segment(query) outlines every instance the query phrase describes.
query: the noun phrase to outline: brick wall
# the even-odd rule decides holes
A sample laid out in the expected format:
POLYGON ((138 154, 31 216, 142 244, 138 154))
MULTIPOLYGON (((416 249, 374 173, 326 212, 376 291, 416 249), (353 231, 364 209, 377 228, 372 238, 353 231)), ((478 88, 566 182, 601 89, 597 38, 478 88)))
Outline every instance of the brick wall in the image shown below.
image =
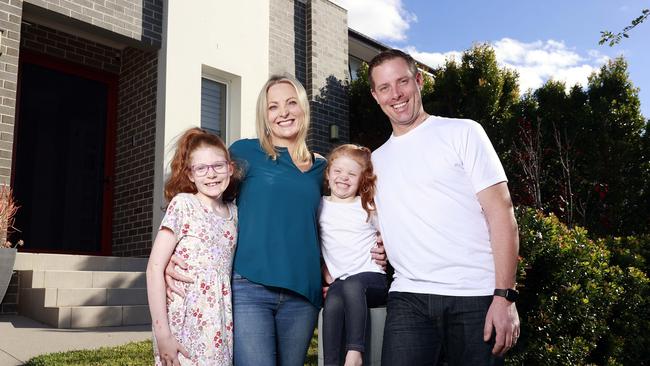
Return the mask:
POLYGON ((25 2, 66 16, 133 39, 140 41, 144 44, 159 47, 162 39, 162 15, 163 7, 162 0, 26 0, 25 2))
POLYGON ((301 83, 306 84, 306 13, 306 6, 304 2, 297 0, 270 0, 270 13, 269 68, 270 74, 277 74, 288 73, 294 75, 301 83))
MULTIPOLYGON (((157 51, 148 52, 134 49, 119 50, 36 24, 21 24, 23 8, 22 0, 0 0, 0 28, 3 32, 0 60, 0 183, 8 183, 11 175, 18 67, 20 49, 51 56, 114 74, 120 74, 120 92, 118 106, 117 154, 115 164, 114 224, 113 233, 114 255, 148 255, 151 244, 151 232, 155 117, 157 65, 157 51)), ((162 0, 105 0, 101 1, 85 0, 28 0, 27 2, 137 40, 145 47, 159 47, 161 43, 162 25, 162 0)), ((18 276, 14 274, 4 300, 0 305, 0 314, 16 313, 16 305, 18 301, 18 276)))
MULTIPOLYGON (((18 48, 35 53, 47 55, 63 59, 107 72, 118 73, 120 68, 120 51, 115 49, 76 37, 72 35, 34 24, 20 24, 19 17, 10 16, 9 18, 18 21, 15 25, 18 31, 13 33, 19 34, 20 42, 16 40, 7 41, 3 39, 3 54, 0 59, 4 63, 7 59, 12 60, 1 66, 4 73, 0 72, 0 75, 7 75, 7 71, 17 69, 18 59, 18 48), (5 53, 5 46, 12 49, 9 53, 5 53)), ((15 109, 13 105, 10 109, 4 110, 0 124, 0 132, 11 136, 11 142, 6 145, 0 141, 0 164, 6 164, 11 167, 11 161, 5 162, 4 159, 12 159, 13 134, 15 109)), ((18 300, 18 276, 14 274, 4 300, 0 306, 0 314, 15 313, 18 300)), ((1 172, 2 179, 9 180, 9 172, 1 172)), ((15 86, 18 78, 11 81, 15 100, 15 86)), ((3 90, 0 93, 5 99, 7 91, 3 90)), ((5 29, 9 28, 0 21, 0 25, 5 29)))
POLYGON ((21 45, 21 49, 40 54, 44 54, 114 74, 118 74, 121 66, 121 50, 110 47, 43 26, 36 24, 23 24, 22 28, 21 45))
POLYGON ((113 255, 128 256, 137 256, 148 255, 151 244, 151 228, 153 196, 154 148, 157 60, 157 53, 128 48, 123 51, 115 49, 36 24, 23 25, 22 48, 31 52, 47 54, 59 58, 119 75, 118 115, 117 120, 113 222, 113 255))
POLYGON ((157 72, 157 53, 127 48, 123 53, 122 70, 120 76, 115 171, 113 222, 113 255, 124 256, 148 256, 152 244, 151 240, 153 209, 153 205, 154 160, 157 72))
POLYGON ((326 154, 337 144, 349 141, 349 126, 347 84, 349 79, 348 62, 348 38, 347 11, 327 0, 312 0, 307 3, 306 15, 307 35, 306 50, 307 64, 307 92, 311 99, 312 117, 312 122, 308 139, 309 146, 315 151, 326 154), (339 127, 339 142, 329 142, 329 127, 332 123, 339 127))
POLYGON ((19 48, 22 16, 22 1, 10 0, 0 0, 0 29, 4 32, 0 35, 2 42, 0 60, 0 184, 4 183, 8 184, 10 180, 12 163, 12 157, 14 134, 14 118, 15 114, 19 48))
POLYGON ((288 72, 295 75, 304 84, 310 99, 312 125, 308 137, 308 144, 312 150, 326 155, 337 143, 349 141, 348 100, 346 86, 349 79, 348 70, 348 40, 347 11, 327 0, 294 1, 280 0, 270 0, 270 73, 288 72), (336 124, 339 128, 340 141, 332 143, 329 139, 329 124, 336 124))

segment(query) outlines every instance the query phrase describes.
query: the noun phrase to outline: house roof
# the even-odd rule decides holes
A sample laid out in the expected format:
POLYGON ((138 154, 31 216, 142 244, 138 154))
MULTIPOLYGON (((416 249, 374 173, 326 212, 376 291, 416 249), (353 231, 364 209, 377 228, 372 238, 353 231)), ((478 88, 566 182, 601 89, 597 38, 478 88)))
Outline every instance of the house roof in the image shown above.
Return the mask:
MULTIPOLYGON (((348 32, 349 46, 348 53, 353 56, 367 63, 375 56, 385 50, 393 48, 369 37, 351 28, 348 28, 348 32)), ((433 70, 431 67, 421 62, 416 59, 417 64, 419 69, 429 74, 431 74, 433 70)))

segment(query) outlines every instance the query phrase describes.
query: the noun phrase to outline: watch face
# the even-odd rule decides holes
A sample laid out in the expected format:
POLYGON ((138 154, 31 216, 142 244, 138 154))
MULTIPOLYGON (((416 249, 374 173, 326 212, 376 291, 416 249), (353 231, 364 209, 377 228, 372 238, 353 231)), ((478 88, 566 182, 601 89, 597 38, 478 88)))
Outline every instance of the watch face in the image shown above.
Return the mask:
POLYGON ((512 289, 507 289, 506 292, 505 298, 509 301, 514 302, 518 299, 518 295, 519 295, 517 291, 512 289))
POLYGON ((518 298, 519 294, 517 290, 511 289, 495 289, 494 294, 496 296, 500 296, 511 302, 515 302, 518 298))

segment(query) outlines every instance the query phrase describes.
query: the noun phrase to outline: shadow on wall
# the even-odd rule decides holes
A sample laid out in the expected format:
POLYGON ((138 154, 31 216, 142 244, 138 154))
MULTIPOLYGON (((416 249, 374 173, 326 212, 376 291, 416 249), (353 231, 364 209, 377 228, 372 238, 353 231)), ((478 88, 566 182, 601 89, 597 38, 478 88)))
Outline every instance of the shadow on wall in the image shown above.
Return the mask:
POLYGON ((150 46, 156 49, 160 48, 162 40, 163 5, 163 0, 142 0, 142 6, 141 29, 142 29, 141 40, 146 46, 150 46))
POLYGON ((311 125, 308 137, 308 145, 312 150, 325 156, 335 147, 339 145, 350 141, 350 126, 348 108, 348 85, 347 81, 339 80, 335 76, 331 75, 326 78, 326 84, 319 89, 319 93, 311 97, 310 108, 311 106, 311 125), (338 137, 332 135, 331 126, 335 126, 338 131, 338 137))
POLYGON ((294 75, 305 87, 307 86, 306 73, 306 52, 307 48, 306 41, 306 26, 305 22, 306 16, 306 4, 301 1, 294 1, 294 16, 293 20, 294 46, 294 75))

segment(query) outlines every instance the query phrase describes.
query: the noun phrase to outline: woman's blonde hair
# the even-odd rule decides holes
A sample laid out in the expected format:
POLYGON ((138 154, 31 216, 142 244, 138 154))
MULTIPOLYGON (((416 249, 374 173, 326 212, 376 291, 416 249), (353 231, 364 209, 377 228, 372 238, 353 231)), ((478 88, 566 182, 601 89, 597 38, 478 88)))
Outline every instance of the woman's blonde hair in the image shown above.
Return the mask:
POLYGON ((294 151, 291 151, 292 157, 301 162, 311 161, 311 155, 307 147, 306 140, 310 122, 310 109, 307 94, 302 84, 292 76, 288 75, 272 75, 264 85, 259 94, 257 102, 256 127, 258 137, 262 148, 273 161, 277 159, 278 153, 272 141, 272 133, 269 124, 267 111, 268 105, 267 93, 271 86, 281 83, 287 83, 293 86, 296 91, 298 102, 304 113, 304 117, 303 122, 299 128, 294 151))

